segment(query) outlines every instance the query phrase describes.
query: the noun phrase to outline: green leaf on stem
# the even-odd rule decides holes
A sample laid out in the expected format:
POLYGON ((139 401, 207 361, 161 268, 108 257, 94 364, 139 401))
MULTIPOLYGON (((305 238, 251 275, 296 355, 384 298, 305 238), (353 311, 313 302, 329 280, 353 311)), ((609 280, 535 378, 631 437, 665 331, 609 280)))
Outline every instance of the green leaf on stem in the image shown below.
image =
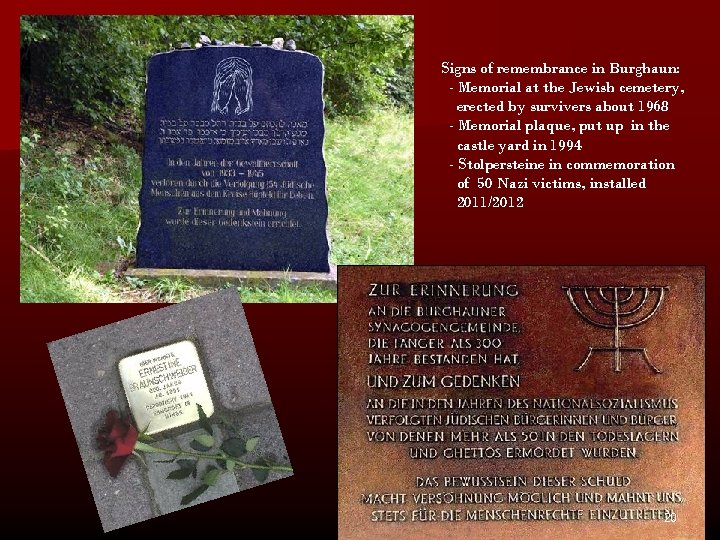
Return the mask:
POLYGON ((246 442, 242 439, 233 437, 226 440, 222 443, 221 448, 225 453, 233 457, 240 457, 246 453, 246 442))
POLYGON ((203 483, 209 486, 215 485, 217 481, 219 476, 222 472, 222 470, 218 468, 211 465, 206 470, 204 474, 202 479, 203 483))
POLYGON ((132 454, 135 455, 140 460, 143 465, 147 468, 147 464, 145 459, 142 454, 134 450, 133 449, 132 454))
POLYGON ((245 447, 247 452, 252 452, 256 447, 258 443, 260 438, 258 437, 253 437, 249 439, 248 440, 245 447))
POLYGON ((186 476, 192 474, 193 478, 197 478, 197 468, 198 460, 194 459, 178 459, 177 463, 181 469, 189 471, 186 476))
POLYGON ((200 426, 211 436, 213 435, 212 427, 201 405, 198 402, 197 406, 200 426))
MULTIPOLYGON (((253 468, 252 472, 256 480, 260 483, 265 482, 269 474, 269 469, 259 469, 253 468)), ((269 466, 268 462, 264 458, 260 458, 255 461, 254 465, 269 466)))
POLYGON ((134 451, 135 450, 136 451, 153 453, 157 452, 158 449, 139 440, 135 443, 134 451))
POLYGON ((167 479, 183 479, 189 477, 192 473, 192 468, 180 468, 170 472, 167 477, 167 479))
POLYGON ((198 497, 208 489, 210 485, 202 484, 191 492, 184 496, 181 500, 181 505, 187 505, 198 497))
POLYGON ((207 434, 200 434, 193 439, 190 444, 191 448, 197 451, 205 452, 211 449, 214 444, 214 440, 212 436, 207 434))
POLYGON ((219 423, 226 427, 228 431, 234 435, 238 435, 238 431, 237 428, 229 418, 225 415, 218 412, 214 412, 214 417, 219 423))

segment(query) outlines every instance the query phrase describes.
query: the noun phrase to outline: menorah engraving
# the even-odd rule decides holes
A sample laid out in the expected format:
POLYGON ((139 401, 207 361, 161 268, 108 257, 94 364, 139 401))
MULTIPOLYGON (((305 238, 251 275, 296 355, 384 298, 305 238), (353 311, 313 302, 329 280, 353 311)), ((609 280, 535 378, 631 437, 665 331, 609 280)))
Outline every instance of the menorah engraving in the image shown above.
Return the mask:
POLYGON ((669 286, 572 286, 563 288, 572 306, 582 319, 595 327, 614 329, 612 347, 590 346, 587 355, 575 370, 580 372, 587 364, 594 352, 610 352, 614 354, 613 370, 617 373, 622 372, 622 353, 640 353, 645 363, 651 371, 657 374, 663 371, 651 363, 645 347, 630 347, 622 345, 620 331, 639 326, 646 322, 658 312, 669 286))

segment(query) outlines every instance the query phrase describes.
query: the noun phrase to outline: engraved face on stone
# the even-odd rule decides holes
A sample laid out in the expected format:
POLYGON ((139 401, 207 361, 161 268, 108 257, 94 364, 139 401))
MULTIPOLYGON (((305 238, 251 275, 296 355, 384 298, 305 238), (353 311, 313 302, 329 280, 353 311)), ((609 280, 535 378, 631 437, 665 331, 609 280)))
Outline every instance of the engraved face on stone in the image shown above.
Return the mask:
POLYGON ((201 405, 206 415, 211 416, 215 411, 196 347, 191 341, 183 341, 159 348, 150 350, 122 359, 119 364, 119 369, 122 383, 134 419, 139 430, 149 434, 156 433, 194 422, 199 419, 197 404, 201 405))
POLYGON ((240 115, 251 110, 252 106, 252 68, 247 60, 237 57, 230 57, 222 60, 217 65, 213 91, 213 99, 211 111, 226 115, 232 110, 232 106, 235 102, 234 115, 240 115))

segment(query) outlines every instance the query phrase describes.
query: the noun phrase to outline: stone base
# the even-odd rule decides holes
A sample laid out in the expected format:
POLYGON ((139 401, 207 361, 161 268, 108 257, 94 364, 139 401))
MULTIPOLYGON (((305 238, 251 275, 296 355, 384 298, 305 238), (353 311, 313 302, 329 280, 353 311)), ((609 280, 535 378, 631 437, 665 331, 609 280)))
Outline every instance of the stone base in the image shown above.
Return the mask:
POLYGON ((183 278, 204 286, 222 286, 226 284, 249 285, 257 286, 268 285, 275 288, 282 283, 289 283, 294 286, 307 286, 316 285, 330 290, 337 291, 337 268, 331 264, 329 273, 317 272, 266 271, 234 270, 190 269, 136 268, 128 268, 125 275, 141 279, 174 278, 183 278))

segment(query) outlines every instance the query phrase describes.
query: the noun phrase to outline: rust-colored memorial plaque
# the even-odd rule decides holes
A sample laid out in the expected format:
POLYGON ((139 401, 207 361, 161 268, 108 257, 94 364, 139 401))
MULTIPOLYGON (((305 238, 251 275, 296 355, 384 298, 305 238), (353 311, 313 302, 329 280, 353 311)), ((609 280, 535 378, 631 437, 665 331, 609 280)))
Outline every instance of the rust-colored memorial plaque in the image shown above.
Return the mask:
POLYGON ((704 538, 704 268, 696 267, 387 267, 340 267, 339 276, 339 539, 384 538, 602 539, 623 538, 704 538))

